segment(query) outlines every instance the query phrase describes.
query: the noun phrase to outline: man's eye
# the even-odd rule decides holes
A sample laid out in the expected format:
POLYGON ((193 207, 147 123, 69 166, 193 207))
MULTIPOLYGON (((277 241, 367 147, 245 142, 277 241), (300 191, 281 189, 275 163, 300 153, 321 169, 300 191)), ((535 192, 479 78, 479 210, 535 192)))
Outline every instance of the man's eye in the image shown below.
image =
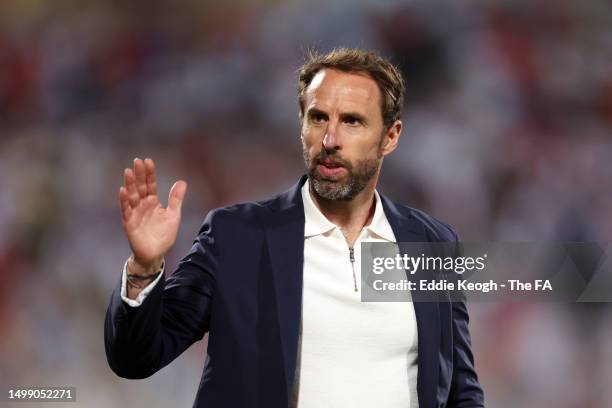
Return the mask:
POLYGON ((314 114, 310 116, 313 123, 321 123, 325 121, 325 115, 319 114, 314 114))
POLYGON ((362 122, 357 118, 353 117, 348 117, 344 119, 344 121, 345 123, 352 126, 358 125, 362 122))

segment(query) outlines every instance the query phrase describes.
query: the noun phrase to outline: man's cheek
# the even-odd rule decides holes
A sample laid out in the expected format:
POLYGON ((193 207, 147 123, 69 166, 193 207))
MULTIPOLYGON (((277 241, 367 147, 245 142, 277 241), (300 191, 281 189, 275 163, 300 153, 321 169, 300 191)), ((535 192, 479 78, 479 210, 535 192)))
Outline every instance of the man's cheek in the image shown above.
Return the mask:
POLYGON ((316 148, 311 146, 312 147, 308 147, 307 152, 308 150, 309 160, 312 164, 320 154, 320 149, 316 148))

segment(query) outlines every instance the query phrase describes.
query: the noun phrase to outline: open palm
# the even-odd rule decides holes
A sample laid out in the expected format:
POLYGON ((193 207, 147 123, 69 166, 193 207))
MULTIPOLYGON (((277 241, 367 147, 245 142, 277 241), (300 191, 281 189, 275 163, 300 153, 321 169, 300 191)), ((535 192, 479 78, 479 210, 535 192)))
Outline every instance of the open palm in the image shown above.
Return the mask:
POLYGON ((135 158, 133 169, 126 168, 124 172, 124 185, 120 187, 119 196, 122 221, 135 261, 142 265, 150 265, 160 261, 176 240, 181 217, 181 208, 186 192, 187 184, 183 181, 176 181, 169 192, 168 205, 165 209, 158 200, 154 161, 150 159, 143 160, 135 158))

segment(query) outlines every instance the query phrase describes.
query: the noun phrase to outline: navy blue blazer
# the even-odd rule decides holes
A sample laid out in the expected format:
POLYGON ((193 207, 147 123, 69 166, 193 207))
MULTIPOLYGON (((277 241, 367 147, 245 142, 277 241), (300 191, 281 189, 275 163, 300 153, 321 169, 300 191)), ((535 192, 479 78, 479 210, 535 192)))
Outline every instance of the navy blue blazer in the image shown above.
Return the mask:
MULTIPOLYGON (((112 295, 105 319, 105 348, 109 366, 119 376, 132 379, 146 378, 161 369, 208 332, 209 338, 206 361, 194 407, 260 407, 264 408, 287 407, 293 386, 301 316, 304 232, 305 218, 300 189, 306 179, 305 175, 288 191, 266 201, 235 205, 211 211, 207 216, 190 251, 180 262, 170 277, 161 279, 139 308, 130 307, 121 300, 119 283, 112 295)), ((468 314, 464 302, 418 302, 414 303, 418 331, 418 372, 417 389, 420 408, 457 407, 484 407, 484 397, 475 371, 468 327, 468 314)), ((398 242, 456 241, 458 236, 449 226, 420 211, 393 202, 381 195, 384 211, 398 242)))

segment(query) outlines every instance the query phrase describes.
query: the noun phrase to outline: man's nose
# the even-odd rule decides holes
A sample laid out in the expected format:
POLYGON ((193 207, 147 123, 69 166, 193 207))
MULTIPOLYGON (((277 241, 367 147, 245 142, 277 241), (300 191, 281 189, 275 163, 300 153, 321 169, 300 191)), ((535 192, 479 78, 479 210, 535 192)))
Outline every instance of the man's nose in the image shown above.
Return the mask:
POLYGON ((330 120, 327 127, 325 135, 323 139, 323 147, 327 150, 340 150, 341 148, 340 138, 337 131, 337 122, 330 120))

